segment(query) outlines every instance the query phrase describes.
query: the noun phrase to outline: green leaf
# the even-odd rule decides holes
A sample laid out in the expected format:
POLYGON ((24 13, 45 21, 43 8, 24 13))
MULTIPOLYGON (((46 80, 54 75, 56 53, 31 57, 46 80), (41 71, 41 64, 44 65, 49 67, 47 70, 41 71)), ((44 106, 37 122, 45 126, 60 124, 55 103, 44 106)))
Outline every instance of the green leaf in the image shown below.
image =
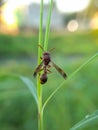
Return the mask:
POLYGON ((93 113, 94 114, 88 115, 84 118, 86 119, 84 119, 72 127, 70 130, 78 130, 83 128, 87 126, 89 126, 97 122, 98 124, 98 110, 93 113))
POLYGON ((35 87, 33 83, 30 79, 26 77, 20 76, 20 78, 25 84, 28 88, 32 94, 37 104, 38 104, 37 92, 35 87))
POLYGON ((37 104, 38 104, 38 101, 36 88, 32 81, 28 78, 26 77, 24 77, 20 75, 10 74, 5 75, 7 74, 3 75, 0 76, 0 81, 3 81, 9 79, 7 78, 11 78, 13 80, 14 79, 21 80, 26 86, 30 91, 34 98, 37 104))

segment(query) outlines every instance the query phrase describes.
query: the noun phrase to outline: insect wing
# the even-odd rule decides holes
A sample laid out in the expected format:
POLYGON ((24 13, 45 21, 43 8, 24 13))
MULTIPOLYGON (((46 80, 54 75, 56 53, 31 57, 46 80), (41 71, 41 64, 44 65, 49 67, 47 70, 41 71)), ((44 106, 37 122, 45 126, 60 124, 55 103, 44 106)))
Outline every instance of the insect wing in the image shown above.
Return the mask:
POLYGON ((67 78, 67 74, 59 67, 53 62, 51 62, 53 66, 63 77, 65 80, 67 78))
POLYGON ((43 65, 43 61, 42 61, 35 70, 33 74, 34 77, 36 77, 37 73, 40 72, 41 68, 43 65))

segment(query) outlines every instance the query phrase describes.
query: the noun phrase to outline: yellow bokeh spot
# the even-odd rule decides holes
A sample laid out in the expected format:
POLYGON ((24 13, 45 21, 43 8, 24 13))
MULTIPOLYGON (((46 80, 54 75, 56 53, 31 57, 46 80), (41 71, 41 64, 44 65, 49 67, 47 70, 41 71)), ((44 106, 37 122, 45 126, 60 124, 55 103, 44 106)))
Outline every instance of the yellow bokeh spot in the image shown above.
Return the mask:
POLYGON ((8 4, 6 4, 2 7, 1 12, 2 12, 1 15, 1 22, 2 20, 1 25, 1 32, 6 33, 13 33, 13 32, 17 33, 18 32, 18 28, 17 23, 14 12, 13 8, 12 10, 11 7, 8 6, 8 4))
POLYGON ((98 12, 96 12, 92 18, 91 22, 90 23, 90 27, 93 29, 98 29, 98 12))

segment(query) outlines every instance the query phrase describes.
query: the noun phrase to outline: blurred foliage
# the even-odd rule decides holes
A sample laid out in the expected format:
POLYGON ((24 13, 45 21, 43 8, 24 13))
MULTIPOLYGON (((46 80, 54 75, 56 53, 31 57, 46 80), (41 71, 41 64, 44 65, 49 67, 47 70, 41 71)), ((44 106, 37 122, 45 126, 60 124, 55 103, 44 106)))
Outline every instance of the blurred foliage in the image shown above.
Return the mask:
POLYGON ((1 6, 6 2, 4 0, 0 0, 0 6, 1 6))
MULTIPOLYGON (((55 48, 55 53, 58 52, 58 51, 69 55, 69 51, 71 55, 72 54, 91 54, 97 51, 98 43, 98 41, 97 36, 98 32, 97 30, 95 31, 80 32, 76 33, 66 33, 62 34, 58 33, 53 33, 51 34, 49 44, 50 48, 54 47, 55 48), (71 53, 70 51, 71 49, 71 53)), ((33 54, 37 54, 38 40, 38 36, 35 35, 31 36, 24 36, 20 34, 21 35, 16 36, 6 35, 0 35, 0 55, 8 55, 8 54, 20 56, 21 55, 25 55, 32 56, 33 54)))
POLYGON ((96 0, 90 0, 90 3, 87 9, 86 8, 87 14, 88 17, 92 17, 94 14, 94 13, 98 12, 98 1, 96 0))
MULTIPOLYGON (((45 121, 45 129, 50 130, 50 125, 52 130, 67 130, 86 116, 90 114, 98 108, 98 82, 97 78, 98 70, 97 68, 98 64, 98 60, 96 59, 81 70, 70 82, 65 84, 61 90, 55 95, 49 103, 45 110, 44 123, 45 121)), ((0 78, 0 130, 37 130, 37 110, 36 105, 32 96, 28 89, 21 82, 17 80, 13 80, 9 77, 7 80, 0 78)), ((58 34, 55 33, 50 35, 49 48, 56 48, 52 53, 52 58, 54 62, 63 68, 68 75, 70 74, 85 61, 91 56, 98 51, 98 31, 90 31, 84 32, 58 34)), ((0 35, 0 76, 10 73, 25 75, 31 78, 36 85, 36 79, 32 78, 33 71, 36 66, 37 56, 37 45, 38 41, 37 36, 33 35, 34 36, 24 36, 20 34, 19 36, 0 35)), ((63 79, 55 70, 51 68, 52 72, 48 77, 49 77, 47 84, 43 88, 44 95, 43 96, 43 103, 48 96, 63 80, 63 79)), ((97 130, 98 124, 93 125, 82 130, 93 130, 91 129, 97 130)))

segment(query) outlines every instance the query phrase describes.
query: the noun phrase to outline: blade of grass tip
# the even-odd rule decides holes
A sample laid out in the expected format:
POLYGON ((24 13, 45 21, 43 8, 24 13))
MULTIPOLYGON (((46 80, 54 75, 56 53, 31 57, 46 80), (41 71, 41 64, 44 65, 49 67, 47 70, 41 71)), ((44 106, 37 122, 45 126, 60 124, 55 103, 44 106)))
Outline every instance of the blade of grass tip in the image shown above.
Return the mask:
POLYGON ((49 34, 50 30, 50 26, 51 16, 53 4, 53 0, 51 0, 49 8, 48 18, 47 19, 46 30, 45 35, 44 46, 44 50, 47 51, 48 45, 49 34))
POLYGON ((95 54, 86 61, 81 65, 73 72, 72 73, 67 79, 68 80, 65 80, 57 87, 56 88, 50 95, 46 100, 43 105, 43 110, 44 112, 44 108, 45 108, 47 104, 50 100, 61 87, 71 79, 69 78, 71 78, 77 73, 85 66, 92 61, 98 56, 98 52, 95 54))

